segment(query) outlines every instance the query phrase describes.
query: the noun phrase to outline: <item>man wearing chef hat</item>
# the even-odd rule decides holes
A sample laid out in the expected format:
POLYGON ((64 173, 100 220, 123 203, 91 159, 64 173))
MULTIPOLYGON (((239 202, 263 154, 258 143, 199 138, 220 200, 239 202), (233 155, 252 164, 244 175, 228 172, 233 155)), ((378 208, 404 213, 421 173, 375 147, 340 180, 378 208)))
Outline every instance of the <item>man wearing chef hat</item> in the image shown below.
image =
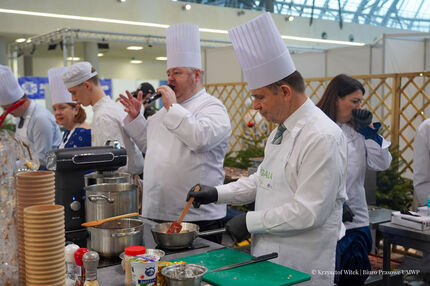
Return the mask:
POLYGON ((6 66, 0 65, 0 106, 5 110, 11 107, 21 99, 23 99, 25 103, 10 113, 17 118, 15 137, 30 146, 34 156, 39 160, 40 165, 40 169, 44 169, 46 163, 45 158, 45 154, 49 151, 58 147, 61 141, 61 133, 53 115, 48 110, 42 106, 29 99, 19 85, 10 68, 6 66))
POLYGON ((91 146, 91 131, 88 125, 85 121, 86 117, 85 110, 73 100, 71 95, 65 86, 62 77, 67 67, 55 67, 48 70, 48 75, 51 99, 51 101, 57 123, 65 128, 62 141, 58 149, 67 148, 84 147, 91 146))
POLYGON ((278 252, 279 256, 274 262, 308 273, 313 277, 306 285, 333 285, 334 277, 336 244, 341 231, 342 204, 345 200, 346 141, 340 128, 331 120, 306 96, 303 77, 296 70, 294 64, 275 24, 269 13, 265 13, 254 19, 229 31, 230 38, 254 100, 254 107, 268 120, 278 124, 278 128, 272 131, 267 141, 264 159, 256 174, 229 184, 215 187, 201 186, 200 192, 194 194, 192 188, 187 197, 195 197, 195 206, 209 202, 241 204, 249 203, 255 200, 255 210, 235 217, 227 223, 226 229, 239 240, 246 236, 248 232, 252 234, 252 254, 257 255, 278 252))
MULTIPOLYGON (((222 184, 224 180, 223 162, 231 132, 230 120, 225 107, 220 101, 207 93, 203 86, 201 65, 200 40, 198 26, 190 24, 177 24, 169 27, 166 31, 167 69, 168 83, 175 87, 161 86, 156 91, 162 94, 161 98, 164 107, 146 121, 140 112, 142 95, 138 95, 138 101, 127 91, 127 97, 121 95, 121 101, 129 115, 124 122, 126 130, 139 146, 142 152, 146 152, 144 174, 143 216, 160 221, 176 221, 185 206, 183 198, 191 187, 199 182, 214 185, 222 184)), ((219 228, 223 225, 222 220, 226 214, 226 205, 209 204, 199 209, 190 209, 184 220, 198 224, 201 230, 219 228)), ((212 241, 221 242, 222 235, 207 236, 212 241)))
POLYGON ((91 146, 103 146, 107 140, 118 140, 122 146, 126 149, 128 158, 126 168, 129 173, 135 175, 142 173, 143 165, 143 156, 134 143, 129 137, 124 135, 121 123, 123 119, 127 115, 119 104, 115 104, 105 93, 98 80, 98 75, 89 62, 78 62, 67 68, 63 75, 63 81, 66 87, 72 95, 72 99, 83 106, 87 106, 91 105, 93 109, 93 118, 91 126, 91 146))

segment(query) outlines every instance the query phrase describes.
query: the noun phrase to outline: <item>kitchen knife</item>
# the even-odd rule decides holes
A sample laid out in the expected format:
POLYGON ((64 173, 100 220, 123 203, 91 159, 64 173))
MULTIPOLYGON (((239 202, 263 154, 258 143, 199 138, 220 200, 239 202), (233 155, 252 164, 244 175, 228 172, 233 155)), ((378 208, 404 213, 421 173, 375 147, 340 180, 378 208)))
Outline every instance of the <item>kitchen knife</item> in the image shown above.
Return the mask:
POLYGON ((208 273, 221 271, 238 267, 259 262, 264 261, 278 257, 278 253, 274 252, 269 254, 268 254, 252 258, 252 259, 237 263, 225 266, 209 271, 210 272, 208 273))

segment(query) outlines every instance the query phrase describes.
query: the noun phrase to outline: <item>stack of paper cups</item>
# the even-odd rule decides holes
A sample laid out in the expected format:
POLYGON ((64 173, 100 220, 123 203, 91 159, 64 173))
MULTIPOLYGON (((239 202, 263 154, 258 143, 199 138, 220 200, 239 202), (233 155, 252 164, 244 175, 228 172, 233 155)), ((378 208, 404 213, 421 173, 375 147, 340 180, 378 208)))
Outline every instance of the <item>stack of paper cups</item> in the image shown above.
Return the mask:
POLYGON ((65 245, 64 207, 60 205, 39 205, 24 208, 24 231, 25 253, 26 281, 26 285, 65 285, 65 253, 64 249, 65 245))
POLYGON ((19 265, 19 277, 20 285, 25 285, 25 261, 24 232, 24 208, 31 206, 49 204, 53 205, 55 201, 55 174, 51 171, 32 171, 30 172, 22 172, 16 174, 16 195, 17 203, 16 207, 17 211, 17 222, 18 244, 18 249, 21 249, 18 253, 19 265))

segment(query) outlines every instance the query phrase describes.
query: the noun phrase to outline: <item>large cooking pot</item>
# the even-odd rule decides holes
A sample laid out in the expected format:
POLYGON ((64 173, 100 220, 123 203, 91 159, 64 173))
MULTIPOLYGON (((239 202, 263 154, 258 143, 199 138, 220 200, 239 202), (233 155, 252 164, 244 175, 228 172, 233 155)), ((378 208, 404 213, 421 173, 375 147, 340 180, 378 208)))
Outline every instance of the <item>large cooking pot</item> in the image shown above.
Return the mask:
POLYGON ((183 222, 181 223, 182 229, 180 233, 166 233, 172 223, 167 221, 166 223, 162 223, 152 226, 151 231, 155 242, 160 248, 165 249, 173 250, 186 248, 191 246, 193 241, 196 237, 201 236, 216 234, 220 233, 225 232, 225 228, 218 229, 199 232, 199 226, 195 224, 183 222))
POLYGON ((88 186, 96 184, 111 183, 132 183, 131 176, 131 175, 127 173, 113 172, 96 172, 98 171, 84 175, 85 186, 88 186))
POLYGON ((84 188, 86 192, 85 209, 86 217, 86 221, 92 221, 134 212, 138 212, 139 205, 137 185, 126 183, 113 183, 109 184, 101 184, 91 185, 84 188))
POLYGON ((144 241, 143 237, 144 225, 142 221, 137 219, 121 219, 112 221, 106 222, 96 227, 89 227, 87 228, 90 233, 91 239, 91 249, 97 252, 102 256, 107 257, 116 257, 123 252, 125 247, 136 245, 143 245, 144 241))

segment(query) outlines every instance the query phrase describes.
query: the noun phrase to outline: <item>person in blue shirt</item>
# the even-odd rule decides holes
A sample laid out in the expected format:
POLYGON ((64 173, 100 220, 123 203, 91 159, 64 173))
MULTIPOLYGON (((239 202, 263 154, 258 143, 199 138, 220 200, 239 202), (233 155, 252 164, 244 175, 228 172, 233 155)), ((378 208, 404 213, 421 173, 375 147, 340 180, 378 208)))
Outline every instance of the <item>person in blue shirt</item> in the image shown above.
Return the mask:
POLYGON ((48 70, 49 83, 51 95, 51 100, 53 107, 55 119, 58 124, 64 127, 63 138, 59 148, 69 148, 91 146, 91 130, 88 124, 85 122, 86 116, 85 110, 80 105, 73 101, 71 95, 65 86, 62 80, 62 76, 66 68, 67 67, 55 67, 48 70))
POLYGON ((45 164, 45 154, 50 150, 58 148, 61 141, 61 135, 59 127, 55 122, 55 118, 46 108, 27 97, 27 96, 18 83, 10 68, 0 64, 0 106, 5 110, 12 106, 22 99, 25 102, 19 107, 10 113, 17 118, 15 136, 16 138, 30 147, 33 157, 39 160, 39 168, 44 170, 45 164))

